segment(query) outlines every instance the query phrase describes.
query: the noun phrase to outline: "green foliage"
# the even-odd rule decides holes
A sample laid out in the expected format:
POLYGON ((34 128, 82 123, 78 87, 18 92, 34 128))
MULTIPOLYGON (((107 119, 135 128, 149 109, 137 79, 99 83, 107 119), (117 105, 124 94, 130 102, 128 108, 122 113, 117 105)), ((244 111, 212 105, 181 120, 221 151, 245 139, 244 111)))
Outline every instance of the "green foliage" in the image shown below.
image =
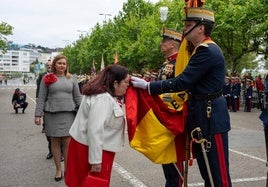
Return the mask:
MULTIPOLYGON (((102 55, 104 58, 105 65, 114 63, 114 53, 119 54, 119 64, 125 65, 133 72, 139 72, 146 69, 157 70, 164 60, 164 56, 160 53, 160 47, 162 23, 160 19, 159 7, 166 6, 169 8, 168 18, 165 23, 166 28, 175 28, 182 33, 184 12, 184 1, 180 0, 161 0, 155 4, 141 0, 128 0, 123 6, 122 11, 109 22, 104 21, 102 24, 97 23, 91 33, 87 36, 81 37, 72 45, 65 47, 63 53, 68 57, 70 65, 70 71, 73 73, 89 73, 92 66, 93 61, 96 61, 96 70, 100 69, 102 55)), ((257 54, 263 54, 266 61, 268 56, 268 3, 263 2, 266 0, 228 0, 224 1, 218 0, 206 1, 204 7, 214 10, 216 23, 212 36, 213 40, 222 48, 226 61, 227 68, 234 72, 238 72, 245 67, 252 65, 252 61, 257 54)))
POLYGON ((5 52, 7 48, 7 42, 8 42, 6 38, 6 36, 13 34, 13 27, 10 25, 4 22, 1 22, 0 25, 0 50, 4 51, 5 52))
MULTIPOLYGON (((264 5, 262 0, 252 0, 244 1, 230 0, 228 1, 218 1, 208 2, 208 5, 216 12, 215 16, 216 22, 216 27, 213 33, 212 37, 218 44, 222 49, 226 59, 227 67, 233 72, 237 72, 241 67, 241 62, 243 65, 242 57, 253 52, 258 53, 262 44, 258 40, 263 37, 263 31, 268 29, 268 28, 263 27, 263 22, 267 21, 265 14, 264 5)), ((267 12, 267 6, 266 9, 267 12)))

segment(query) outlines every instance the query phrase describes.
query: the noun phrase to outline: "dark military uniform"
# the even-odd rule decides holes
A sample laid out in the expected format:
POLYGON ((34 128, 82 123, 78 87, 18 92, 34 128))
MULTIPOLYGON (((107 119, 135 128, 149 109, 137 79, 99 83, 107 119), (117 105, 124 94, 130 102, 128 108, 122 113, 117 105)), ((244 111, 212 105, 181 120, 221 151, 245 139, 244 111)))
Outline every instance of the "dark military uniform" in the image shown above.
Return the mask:
MULTIPOLYGON (((182 181, 178 175, 177 169, 175 168, 174 163, 170 163, 168 164, 162 164, 162 166, 166 180, 166 182, 165 187, 175 187, 182 186, 182 181)), ((174 78, 175 72, 175 66, 176 60, 178 53, 174 53, 176 54, 171 55, 168 57, 166 62, 164 62, 159 71, 158 78, 158 80, 164 80, 172 78, 174 78)), ((183 162, 177 162, 176 164, 180 172, 183 173, 183 162)))
MULTIPOLYGON (((175 74, 175 65, 178 53, 177 48, 182 39, 182 35, 176 31, 172 29, 164 28, 162 34, 163 39, 161 43, 161 50, 164 49, 162 52, 167 56, 165 61, 161 67, 158 74, 157 79, 158 80, 164 80, 172 78, 174 78, 175 74), (165 45, 167 41, 174 41, 178 42, 178 46, 172 45, 174 47, 166 49, 166 45, 165 45)), ((183 182, 183 180, 181 179, 177 170, 177 168, 182 175, 183 171, 183 161, 179 161, 176 163, 162 164, 162 166, 166 181, 165 187, 178 187, 182 186, 183 182)), ((168 102, 170 99, 170 95, 166 94, 162 98, 164 102, 168 102)), ((174 139, 176 145, 178 140, 179 142, 179 137, 174 139)))
MULTIPOLYGON (((228 137, 228 132, 230 129, 230 119, 225 98, 222 95, 222 90, 225 78, 225 61, 221 50, 217 45, 210 43, 206 44, 202 44, 196 49, 196 53, 192 55, 188 64, 184 72, 175 78, 163 81, 150 82, 148 86, 149 92, 153 95, 172 92, 177 92, 185 90, 189 90, 191 94, 191 97, 189 101, 189 110, 187 123, 187 127, 190 132, 197 127, 200 127, 203 135, 207 140, 211 142, 211 147, 207 153, 213 179, 215 186, 231 186, 231 181, 229 173, 228 137), (208 107, 211 107, 211 111, 210 116, 207 115, 208 107)), ((201 148, 198 144, 194 144, 194 152, 199 166, 200 172, 205 182, 205 186, 210 186, 209 177, 206 168, 201 148)))
POLYGON ((249 83, 248 83, 245 88, 245 93, 244 98, 245 96, 244 100, 245 98, 245 106, 244 111, 247 112, 251 112, 252 104, 252 99, 253 89, 251 84, 249 83))
POLYGON ((167 58, 167 61, 164 62, 159 71, 158 78, 158 80, 164 80, 172 78, 174 78, 175 72, 175 66, 176 60, 178 53, 176 53, 172 55, 167 58))
POLYGON ((225 97, 227 105, 227 108, 230 109, 231 107, 231 84, 229 79, 227 78, 226 77, 226 81, 223 88, 223 96, 225 97))
POLYGON ((233 112, 235 112, 239 110, 239 98, 241 90, 241 88, 238 83, 235 83, 231 85, 231 107, 233 112))

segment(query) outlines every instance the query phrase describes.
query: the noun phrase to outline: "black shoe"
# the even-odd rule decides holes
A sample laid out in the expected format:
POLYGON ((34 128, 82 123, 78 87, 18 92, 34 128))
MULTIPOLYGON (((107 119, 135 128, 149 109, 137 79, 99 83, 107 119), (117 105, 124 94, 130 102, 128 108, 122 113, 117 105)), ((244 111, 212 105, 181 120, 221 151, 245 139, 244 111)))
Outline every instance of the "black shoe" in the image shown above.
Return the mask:
POLYGON ((45 158, 47 159, 51 159, 53 157, 52 153, 48 153, 47 157, 45 158))
POLYGON ((62 163, 64 161, 64 157, 62 155, 61 160, 62 163))
POLYGON ((55 181, 58 182, 61 180, 62 180, 62 175, 59 177, 55 177, 55 181))
POLYGON ((23 108, 22 113, 24 113, 25 109, 24 110, 23 108))
POLYGON ((18 109, 15 109, 15 113, 18 114, 18 109))

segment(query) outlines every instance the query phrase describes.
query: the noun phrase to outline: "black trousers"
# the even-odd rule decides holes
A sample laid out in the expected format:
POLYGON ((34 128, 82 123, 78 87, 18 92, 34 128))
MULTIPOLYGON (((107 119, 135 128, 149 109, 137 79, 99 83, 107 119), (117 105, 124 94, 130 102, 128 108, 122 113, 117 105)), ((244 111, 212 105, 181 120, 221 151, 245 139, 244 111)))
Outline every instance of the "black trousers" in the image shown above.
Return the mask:
MULTIPOLYGON (((175 187, 182 186, 183 181, 182 180, 180 177, 178 172, 174 165, 176 163, 170 163, 168 164, 162 164, 162 166, 166 181, 165 187, 175 187)), ((178 169, 181 173, 183 176, 183 162, 180 162, 176 164, 178 168, 178 169)))
POLYGON ((16 112, 17 114, 18 112, 18 108, 22 108, 24 112, 28 105, 28 102, 24 102, 26 103, 20 104, 18 107, 16 102, 13 106, 13 107, 16 112))

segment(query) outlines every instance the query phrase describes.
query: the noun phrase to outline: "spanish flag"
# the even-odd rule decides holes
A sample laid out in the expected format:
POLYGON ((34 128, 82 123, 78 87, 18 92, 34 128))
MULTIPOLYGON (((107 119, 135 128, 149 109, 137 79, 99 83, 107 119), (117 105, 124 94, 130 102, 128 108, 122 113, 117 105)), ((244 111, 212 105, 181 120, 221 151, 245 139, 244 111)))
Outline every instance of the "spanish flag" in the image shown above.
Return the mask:
POLYGON ((187 106, 185 103, 184 109, 186 110, 178 111, 169 109, 159 96, 153 96, 149 95, 147 91, 139 89, 133 87, 129 87, 126 94, 126 112, 128 128, 128 134, 130 145, 132 148, 140 152, 153 162, 159 164, 174 163, 178 161, 185 161, 185 139, 186 135, 185 130, 185 124, 187 113, 187 106))
POLYGON ((188 48, 188 42, 184 37, 182 41, 182 42, 179 48, 178 55, 176 60, 175 69, 175 76, 177 76, 182 73, 188 64, 190 57, 190 56, 189 52, 187 48, 188 48))

